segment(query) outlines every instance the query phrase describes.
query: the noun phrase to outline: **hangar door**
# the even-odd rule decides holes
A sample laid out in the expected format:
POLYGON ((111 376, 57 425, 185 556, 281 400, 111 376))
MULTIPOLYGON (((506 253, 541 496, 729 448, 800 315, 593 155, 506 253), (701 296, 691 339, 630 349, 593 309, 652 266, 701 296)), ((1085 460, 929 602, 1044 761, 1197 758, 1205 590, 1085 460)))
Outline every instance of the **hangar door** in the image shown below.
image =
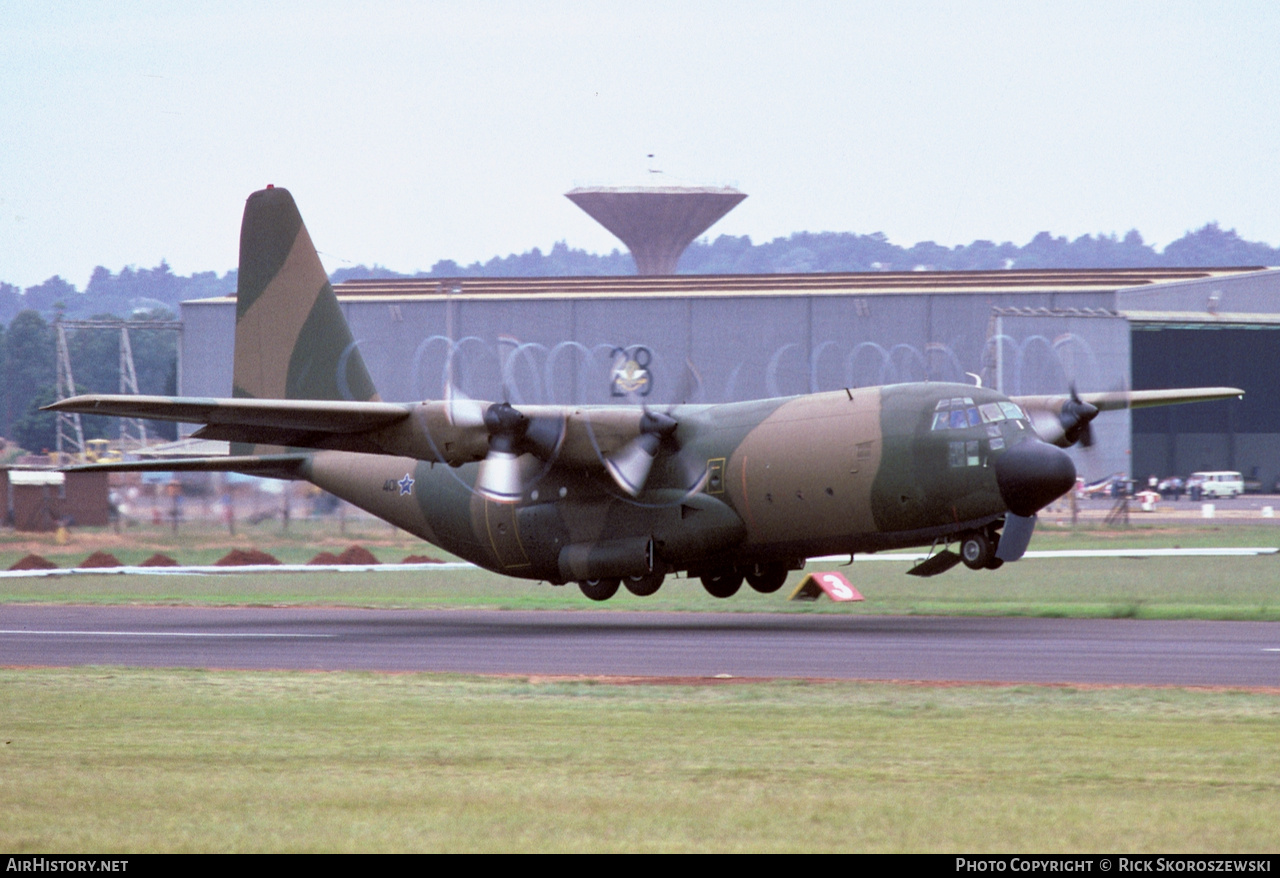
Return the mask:
POLYGON ((1133 453, 1133 477, 1182 475, 1199 470, 1238 470, 1270 492, 1280 470, 1280 325, 1265 323, 1229 326, 1152 323, 1132 323, 1132 386, 1136 389, 1207 386, 1232 386, 1245 390, 1245 399, 1132 411, 1133 453))

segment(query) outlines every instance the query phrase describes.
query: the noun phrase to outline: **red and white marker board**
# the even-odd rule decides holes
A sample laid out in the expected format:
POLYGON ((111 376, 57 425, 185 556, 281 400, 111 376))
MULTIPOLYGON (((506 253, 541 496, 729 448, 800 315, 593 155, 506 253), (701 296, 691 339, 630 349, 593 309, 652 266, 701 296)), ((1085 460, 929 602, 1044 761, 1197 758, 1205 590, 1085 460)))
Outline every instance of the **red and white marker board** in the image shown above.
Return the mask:
POLYGON ((815 571, 806 575, 790 596, 789 600, 816 600, 824 593, 832 600, 838 602, 861 601, 866 600, 842 573, 834 571, 815 571))

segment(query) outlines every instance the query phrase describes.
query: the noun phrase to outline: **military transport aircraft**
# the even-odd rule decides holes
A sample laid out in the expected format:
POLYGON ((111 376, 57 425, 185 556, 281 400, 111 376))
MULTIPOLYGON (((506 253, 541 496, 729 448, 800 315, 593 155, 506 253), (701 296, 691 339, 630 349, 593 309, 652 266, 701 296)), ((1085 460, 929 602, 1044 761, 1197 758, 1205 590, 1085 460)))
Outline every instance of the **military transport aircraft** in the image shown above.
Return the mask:
POLYGON ((241 232, 232 399, 83 395, 56 403, 51 410, 204 424, 194 436, 231 442, 229 456, 88 465, 87 470, 224 471, 308 481, 458 556, 498 573, 561 584, 575 580, 588 598, 606 601, 623 585, 636 595, 652 595, 670 573, 685 572, 717 597, 730 597, 745 579, 757 592, 775 592, 808 557, 930 545, 944 548, 911 571, 928 576, 958 564, 991 569, 1024 555, 1039 511, 1075 485, 1075 467, 1063 448, 1092 441, 1090 423, 1102 410, 1239 397, 1237 388, 1210 388, 1009 398, 983 386, 932 382, 849 389, 785 398, 711 405, 518 406, 462 398, 406 403, 381 402, 293 199, 283 188, 268 187, 248 197, 241 232))

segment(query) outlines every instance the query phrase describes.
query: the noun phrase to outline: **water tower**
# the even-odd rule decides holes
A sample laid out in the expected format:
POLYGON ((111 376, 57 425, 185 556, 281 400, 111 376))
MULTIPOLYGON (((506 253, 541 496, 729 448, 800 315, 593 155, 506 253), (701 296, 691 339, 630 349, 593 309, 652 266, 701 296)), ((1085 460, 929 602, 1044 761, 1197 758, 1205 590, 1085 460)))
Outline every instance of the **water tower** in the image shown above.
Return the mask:
POLYGON ((638 275, 674 275, 680 255, 697 238, 747 196, 732 187, 705 187, 674 185, 638 185, 632 186, 576 188, 566 193, 567 197, 622 241, 628 248, 636 264, 638 275))

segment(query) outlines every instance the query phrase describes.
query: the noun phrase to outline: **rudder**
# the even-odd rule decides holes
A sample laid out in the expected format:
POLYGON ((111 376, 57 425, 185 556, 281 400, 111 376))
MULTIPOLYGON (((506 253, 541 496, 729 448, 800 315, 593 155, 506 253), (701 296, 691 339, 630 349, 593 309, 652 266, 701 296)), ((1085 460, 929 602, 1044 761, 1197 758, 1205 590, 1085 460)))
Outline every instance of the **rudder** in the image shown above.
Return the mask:
POLYGON ((249 398, 372 401, 379 397, 292 196, 286 189, 270 187, 248 196, 241 228, 233 373, 233 396, 249 398))

